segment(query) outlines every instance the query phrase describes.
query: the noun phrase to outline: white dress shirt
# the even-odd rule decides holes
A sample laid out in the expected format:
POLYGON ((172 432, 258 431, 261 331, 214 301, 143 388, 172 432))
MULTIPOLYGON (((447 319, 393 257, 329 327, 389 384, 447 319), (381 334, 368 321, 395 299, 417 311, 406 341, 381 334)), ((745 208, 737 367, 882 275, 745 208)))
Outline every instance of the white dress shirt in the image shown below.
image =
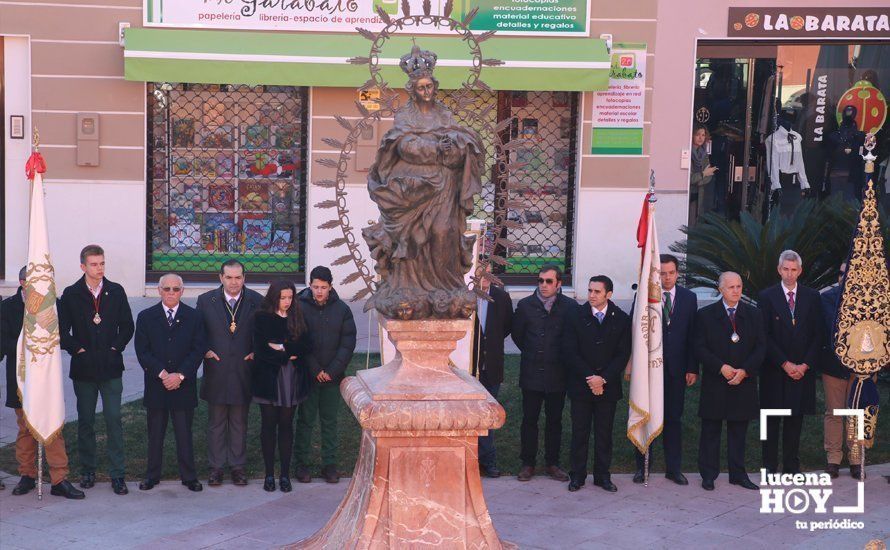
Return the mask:
POLYGON ((806 175, 802 151, 803 141, 801 135, 793 130, 789 131, 780 126, 775 132, 767 137, 764 143, 766 151, 767 167, 771 183, 771 191, 781 189, 780 173, 791 174, 796 174, 801 188, 806 189, 811 188, 806 175), (788 142, 791 135, 792 142, 788 142))

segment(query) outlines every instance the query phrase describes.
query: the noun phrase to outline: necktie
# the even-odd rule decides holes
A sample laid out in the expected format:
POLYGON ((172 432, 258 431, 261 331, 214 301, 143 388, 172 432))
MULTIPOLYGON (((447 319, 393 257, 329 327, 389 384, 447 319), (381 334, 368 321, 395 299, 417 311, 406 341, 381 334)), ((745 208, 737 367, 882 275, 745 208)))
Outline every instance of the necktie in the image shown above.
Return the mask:
POLYGON ((795 291, 790 291, 787 293, 788 297, 788 305, 791 312, 793 315, 795 307, 794 292, 795 291))
POLYGON ((173 309, 168 309, 167 312, 167 321, 169 326, 172 326, 174 321, 173 316, 173 309))
POLYGON ((595 315, 599 323, 602 324, 604 319, 604 313, 600 311, 599 311, 595 313, 595 315))
POLYGON ((728 307, 727 310, 731 323, 734 325, 735 321, 735 314, 736 308, 732 307, 728 307))
POLYGON ((232 308, 234 310, 236 303, 237 305, 237 300, 234 298, 230 298, 228 302, 231 309, 232 308))
POLYGON ((672 301, 670 292, 663 292, 664 296, 663 315, 664 319, 669 323, 670 321, 670 317, 672 310, 672 301))

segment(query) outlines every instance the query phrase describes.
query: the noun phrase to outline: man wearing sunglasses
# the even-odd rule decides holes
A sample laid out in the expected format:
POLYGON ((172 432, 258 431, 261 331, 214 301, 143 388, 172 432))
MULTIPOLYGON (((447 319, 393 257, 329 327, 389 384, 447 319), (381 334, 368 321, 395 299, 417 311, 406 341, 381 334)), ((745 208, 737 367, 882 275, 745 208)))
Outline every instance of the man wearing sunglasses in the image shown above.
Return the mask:
POLYGON ((562 420, 566 389, 564 369, 560 358, 563 324, 566 315, 578 307, 576 302, 561 293, 562 270, 553 264, 542 266, 538 276, 537 289, 534 294, 519 301, 513 318, 512 329, 513 340, 521 351, 520 377, 519 384, 522 391, 523 416, 520 433, 522 466, 518 475, 519 481, 527 481, 534 477, 539 435, 538 423, 542 406, 545 412, 545 457, 546 473, 553 479, 564 482, 570 478, 558 465, 561 446, 562 420))
POLYGON ((147 412, 148 454, 145 478, 139 485, 140 490, 150 490, 160 482, 165 435, 168 419, 172 419, 181 481, 191 491, 200 491, 204 488, 197 478, 193 449, 192 422, 197 403, 197 372, 207 348, 202 317, 196 310, 181 302, 183 282, 180 276, 171 273, 161 277, 157 288, 162 302, 140 312, 136 320, 135 350, 139 362, 144 371, 144 406, 147 412))

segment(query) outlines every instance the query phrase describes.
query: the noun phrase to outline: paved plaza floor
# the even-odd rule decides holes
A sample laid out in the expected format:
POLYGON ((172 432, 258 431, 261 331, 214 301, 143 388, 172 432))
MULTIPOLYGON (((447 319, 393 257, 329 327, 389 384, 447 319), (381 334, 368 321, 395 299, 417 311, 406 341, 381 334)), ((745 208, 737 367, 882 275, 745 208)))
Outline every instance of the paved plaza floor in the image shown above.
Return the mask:
MULTIPOLYGON (((501 537, 523 548, 570 549, 579 548, 695 548, 746 549, 793 547, 812 549, 861 549, 874 539, 890 542, 890 486, 882 475, 890 475, 890 464, 871 466, 865 486, 864 514, 835 515, 830 506, 856 504, 857 484, 846 475, 834 481, 827 514, 761 514, 760 493, 730 486, 722 474, 713 493, 700 489, 698 475, 689 475, 691 484, 682 488, 656 475, 647 487, 632 484, 630 475, 614 475, 619 491, 611 495, 589 483, 577 493, 568 493, 564 484, 539 476, 524 484, 511 477, 484 480, 484 490, 493 521, 501 537), (796 523, 846 518, 863 524, 861 529, 798 530, 796 523)), ((165 481, 149 492, 140 492, 132 482, 130 495, 115 496, 108 483, 99 483, 88 491, 85 501, 70 501, 48 495, 48 485, 43 501, 38 501, 35 493, 16 497, 9 492, 16 479, 3 472, 8 488, 0 493, 0 546, 5 550, 62 548, 106 549, 127 548, 162 549, 184 548, 243 549, 273 548, 309 536, 326 523, 348 487, 348 478, 335 485, 319 482, 296 484, 293 493, 264 493, 258 479, 246 487, 224 486, 193 494, 175 481, 165 481)))

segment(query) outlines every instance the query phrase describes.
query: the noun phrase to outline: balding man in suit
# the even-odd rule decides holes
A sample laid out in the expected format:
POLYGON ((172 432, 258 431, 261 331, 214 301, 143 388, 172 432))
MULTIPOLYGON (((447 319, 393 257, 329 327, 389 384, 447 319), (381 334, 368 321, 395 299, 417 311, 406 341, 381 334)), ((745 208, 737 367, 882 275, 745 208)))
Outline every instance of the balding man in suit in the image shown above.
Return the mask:
POLYGON ((719 289, 722 299, 699 310, 695 322, 695 351, 702 368, 699 413, 701 424, 699 452, 699 468, 704 490, 713 491, 720 471, 720 445, 722 426, 726 421, 727 433, 729 483, 757 491, 757 486, 751 482, 745 470, 745 441, 749 421, 758 418, 757 389, 756 378, 766 352, 766 346, 762 315, 756 308, 742 302, 742 279, 736 272, 723 272, 719 278, 719 289))

